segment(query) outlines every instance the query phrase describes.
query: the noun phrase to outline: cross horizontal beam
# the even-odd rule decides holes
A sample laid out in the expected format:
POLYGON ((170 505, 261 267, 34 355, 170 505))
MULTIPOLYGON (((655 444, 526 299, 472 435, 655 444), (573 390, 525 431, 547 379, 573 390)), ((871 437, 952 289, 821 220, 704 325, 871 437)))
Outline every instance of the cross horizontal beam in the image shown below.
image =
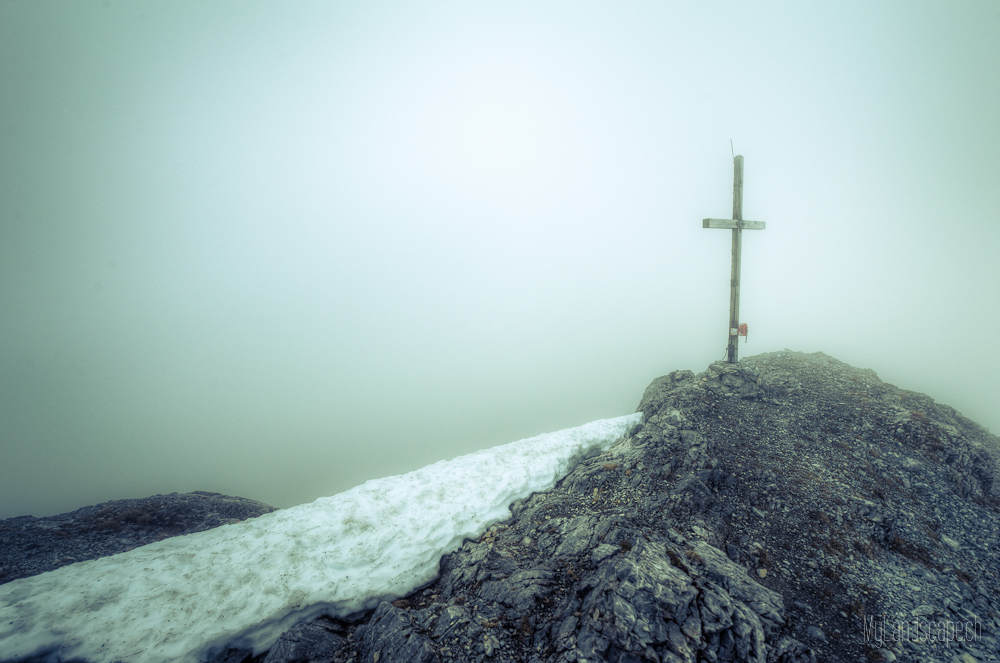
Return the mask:
POLYGON ((738 229, 765 229, 766 222, 729 219, 703 219, 703 228, 738 229))

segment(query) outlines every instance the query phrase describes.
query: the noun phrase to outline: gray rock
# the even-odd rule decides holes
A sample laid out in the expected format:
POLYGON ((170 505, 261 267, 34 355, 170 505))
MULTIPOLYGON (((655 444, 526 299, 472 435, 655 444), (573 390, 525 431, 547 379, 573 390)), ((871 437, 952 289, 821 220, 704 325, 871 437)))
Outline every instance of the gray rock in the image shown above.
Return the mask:
POLYGON ((170 537, 202 531, 275 511, 274 507, 255 500, 204 491, 195 491, 190 493, 173 493, 134 499, 115 500, 81 508, 72 512, 41 518, 29 516, 0 520, 0 584, 52 570, 68 564, 113 555, 170 537))
POLYGON ((330 625, 329 621, 320 619, 313 622, 297 624, 283 633, 264 658, 263 663, 318 663, 332 661, 337 652, 344 645, 344 639, 330 625))
MULTIPOLYGON (((440 575, 431 585, 347 623, 326 619, 317 634, 316 660, 357 661, 435 661, 454 663, 524 660, 531 663, 748 661, 775 663, 866 660, 880 651, 887 661, 895 657, 886 646, 873 651, 873 621, 947 621, 979 627, 978 639, 957 646, 895 645, 901 659, 948 663, 957 651, 986 660, 996 650, 1000 603, 1000 439, 945 405, 882 382, 874 372, 853 368, 825 355, 788 352, 750 356, 737 365, 713 364, 702 375, 680 370, 653 381, 642 397, 643 422, 609 452, 580 462, 553 490, 516 501, 509 520, 441 560, 440 575)), ((290 631, 270 652, 278 661, 303 643, 301 631, 290 631)), ((10 533, 34 524, 24 517, 0 526, 0 555, 10 533)), ((250 653, 231 650, 225 663, 242 662, 250 653)))
POLYGON ((438 639, 445 638, 452 634, 457 627, 469 624, 473 620, 467 609, 460 605, 450 605, 440 614, 436 620, 436 625, 433 632, 433 638, 438 639))
POLYGON ((404 611, 387 602, 382 602, 375 611, 368 624, 358 627, 353 636, 363 660, 372 661, 391 661, 395 663, 428 663, 435 660, 435 652, 430 639, 423 635, 411 623, 404 611))
POLYGON ((673 488, 672 493, 676 495, 687 494, 690 498, 692 504, 695 509, 700 512, 704 512, 716 504, 717 500, 710 489, 699 479, 697 475, 691 474, 681 481, 673 488))
POLYGON ((545 568, 535 568, 517 571, 508 577, 482 583, 479 595, 483 600, 504 605, 512 610, 514 614, 524 614, 535 607, 535 602, 550 595, 553 582, 553 572, 545 568))
POLYGON ((810 626, 806 628, 807 637, 812 640, 826 642, 826 638, 825 634, 822 629, 815 626, 810 626))
POLYGON ((209 663, 242 663, 253 658, 252 652, 244 649, 231 648, 227 648, 212 658, 209 663))
POLYGON ((592 536, 593 538, 593 519, 587 516, 580 516, 565 524, 565 536, 562 542, 556 550, 556 555, 568 556, 573 555, 577 555, 590 547, 592 536))
POLYGON ((608 557, 620 551, 620 547, 607 544, 602 544, 594 548, 591 554, 591 559, 594 564, 598 564, 599 563, 608 557))

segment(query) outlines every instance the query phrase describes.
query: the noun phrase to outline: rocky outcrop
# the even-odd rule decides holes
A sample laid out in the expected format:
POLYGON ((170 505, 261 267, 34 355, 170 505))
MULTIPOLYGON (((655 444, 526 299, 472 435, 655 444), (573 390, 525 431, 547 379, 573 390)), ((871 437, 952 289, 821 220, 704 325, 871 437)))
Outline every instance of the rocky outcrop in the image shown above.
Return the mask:
MULTIPOLYGON (((637 529, 615 527, 614 519, 584 518, 585 522, 562 519, 563 530, 548 533, 548 546, 539 542, 535 564, 519 564, 501 532, 472 566, 458 565, 446 571, 442 592, 457 599, 439 610, 440 600, 420 609, 383 602, 370 621, 354 633, 361 660, 426 661, 444 660, 661 661, 695 661, 699 655, 706 660, 788 661, 811 660, 804 645, 781 633, 784 622, 783 598, 753 581, 742 568, 704 542, 692 542, 673 531, 661 542, 637 529), (617 544, 605 543, 609 534, 620 538, 617 544)), ((531 546, 522 540, 514 546, 531 546)))
MULTIPOLYGON (((814 654, 789 630, 783 596, 759 584, 746 569, 685 526, 694 516, 722 518, 724 508, 712 489, 725 479, 710 467, 707 439, 687 424, 686 414, 667 398, 682 392, 695 401, 705 389, 692 388, 701 379, 686 371, 662 378, 649 387, 642 402, 649 413, 625 443, 578 466, 556 489, 514 504, 510 521, 499 524, 443 561, 440 579, 417 596, 380 606, 368 622, 355 631, 352 644, 360 660, 429 661, 811 661, 814 654)), ((708 384, 756 396, 759 388, 733 384, 734 373, 726 368, 710 375, 708 384)))
POLYGON ((261 515, 276 510, 272 506, 253 500, 203 491, 195 491, 190 493, 159 495, 138 499, 116 500, 86 507, 64 514, 40 518, 25 516, 0 520, 0 584, 52 570, 71 563, 112 555, 169 537, 201 531, 261 515))
POLYGON ((214 660, 227 663, 360 662, 652 662, 751 661, 763 663, 819 661, 997 661, 1000 647, 1000 440, 947 406, 882 382, 874 372, 854 368, 824 355, 786 352, 749 357, 737 365, 714 363, 705 372, 677 371, 653 381, 641 399, 642 422, 608 452, 581 462, 552 490, 513 503, 510 517, 443 559, 435 582, 348 621, 323 618, 294 626, 264 655, 227 649, 214 660))
POLYGON ((751 357, 736 365, 715 363, 702 374, 678 370, 651 383, 640 402, 643 420, 622 443, 578 466, 551 491, 514 503, 510 520, 498 524, 442 561, 440 577, 430 586, 342 625, 337 652, 322 661, 516 661, 553 663, 567 661, 938 661, 997 660, 1000 600, 998 439, 950 408, 882 382, 872 371, 856 369, 821 354, 782 352, 751 357))

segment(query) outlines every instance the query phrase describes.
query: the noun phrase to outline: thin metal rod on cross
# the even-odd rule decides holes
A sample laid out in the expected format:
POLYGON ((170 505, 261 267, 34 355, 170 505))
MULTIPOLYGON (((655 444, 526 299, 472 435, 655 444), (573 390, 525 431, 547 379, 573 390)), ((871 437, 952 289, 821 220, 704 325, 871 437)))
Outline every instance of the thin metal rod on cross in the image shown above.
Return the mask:
POLYGON ((724 219, 703 219, 703 228, 717 228, 732 229, 732 254, 729 334, 727 358, 730 363, 738 363, 738 340, 740 331, 739 314, 742 229, 765 229, 765 221, 743 221, 742 216, 743 168, 743 155, 735 155, 734 162, 733 214, 732 220, 724 219))

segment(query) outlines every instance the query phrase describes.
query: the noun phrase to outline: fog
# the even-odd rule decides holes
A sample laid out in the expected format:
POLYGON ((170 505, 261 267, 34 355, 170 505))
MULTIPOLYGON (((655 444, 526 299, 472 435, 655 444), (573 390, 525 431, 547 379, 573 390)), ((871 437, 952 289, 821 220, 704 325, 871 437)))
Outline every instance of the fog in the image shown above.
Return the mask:
POLYGON ((1000 245, 1000 10, 994 1, 890 5, 883 3, 620 3, 24 2, 0 3, 0 516, 48 515, 111 499, 199 489, 239 495, 286 507, 458 454, 633 411, 649 381, 674 369, 702 370, 726 354, 731 233, 703 228, 701 219, 732 214, 733 152, 745 157, 744 218, 766 221, 766 230, 743 233, 741 318, 751 330, 740 356, 778 350, 820 351, 934 398, 999 433, 1000 245))

